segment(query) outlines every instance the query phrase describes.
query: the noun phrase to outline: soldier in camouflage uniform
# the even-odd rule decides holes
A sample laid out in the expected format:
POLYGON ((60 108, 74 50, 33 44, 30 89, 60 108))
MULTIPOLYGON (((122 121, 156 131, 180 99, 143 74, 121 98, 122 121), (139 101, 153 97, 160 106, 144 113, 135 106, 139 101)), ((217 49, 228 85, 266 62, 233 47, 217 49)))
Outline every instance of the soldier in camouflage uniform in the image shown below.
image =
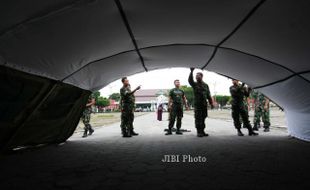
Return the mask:
POLYGON ((263 94, 256 90, 252 92, 252 96, 254 100, 255 111, 254 115, 254 119, 253 124, 254 122, 253 130, 254 130, 258 131, 258 127, 260 124, 260 119, 261 117, 264 124, 264 132, 269 132, 270 124, 270 120, 269 103, 269 99, 263 95, 263 94))
POLYGON ((171 89, 169 93, 169 99, 168 108, 170 113, 169 116, 170 117, 169 119, 168 130, 166 134, 167 135, 171 135, 173 126, 174 126, 175 120, 177 117, 176 129, 177 127, 176 134, 182 135, 182 133, 180 129, 181 127, 181 123, 183 115, 183 105, 185 105, 188 110, 187 102, 184 91, 180 89, 180 84, 179 80, 175 80, 174 82, 175 88, 171 89))
POLYGON ((123 137, 129 137, 138 135, 138 133, 135 133, 134 130, 133 126, 134 116, 135 102, 135 98, 134 93, 141 88, 140 87, 139 85, 135 90, 131 91, 131 88, 128 80, 127 77, 123 77, 122 80, 123 86, 120 90, 121 100, 120 104, 121 112, 121 129, 123 137))
POLYGON ((92 111, 92 105, 96 104, 95 103, 95 98, 93 94, 91 94, 88 99, 88 101, 86 105, 85 110, 84 110, 81 118, 84 125, 84 133, 82 137, 84 138, 88 136, 88 135, 92 135, 94 131, 94 130, 90 124, 90 120, 92 111))
MULTIPOLYGON (((244 106, 244 110, 245 110, 247 115, 249 115, 249 111, 250 109, 249 105, 250 105, 248 102, 248 97, 245 96, 243 102, 244 106)), ((243 125, 243 128, 247 128, 247 126, 243 124, 243 123, 241 115, 240 116, 240 124, 243 125)))
POLYGON ((253 130, 249 120, 248 112, 245 110, 244 99, 244 98, 249 96, 249 92, 247 88, 244 87, 244 84, 240 85, 238 80, 233 79, 233 86, 230 87, 230 91, 232 98, 232 103, 231 101, 232 109, 232 116, 234 123, 234 125, 237 130, 238 137, 239 136, 244 136, 244 135, 241 131, 240 115, 242 118, 243 124, 245 125, 248 130, 250 136, 253 136, 258 135, 257 133, 253 132, 253 130))
POLYGON ((194 68, 190 68, 191 71, 189 77, 188 81, 191 86, 192 86, 194 93, 195 120, 195 124, 197 131, 197 137, 201 137, 208 136, 208 134, 204 132, 205 126, 205 120, 208 115, 208 105, 207 100, 211 106, 212 110, 213 108, 213 100, 212 100, 209 88, 207 84, 203 82, 203 74, 200 72, 196 74, 196 78, 197 82, 194 82, 193 75, 194 68))

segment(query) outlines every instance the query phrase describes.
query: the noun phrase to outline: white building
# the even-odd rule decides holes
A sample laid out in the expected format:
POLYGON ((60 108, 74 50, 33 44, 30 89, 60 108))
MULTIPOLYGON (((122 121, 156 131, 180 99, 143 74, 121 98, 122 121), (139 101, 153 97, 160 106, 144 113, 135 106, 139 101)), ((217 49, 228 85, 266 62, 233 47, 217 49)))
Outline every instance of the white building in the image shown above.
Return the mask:
POLYGON ((154 111, 156 110, 158 105, 163 104, 165 110, 167 103, 168 105, 168 94, 169 90, 167 89, 144 89, 137 91, 135 94, 136 106, 136 110, 142 111, 140 110, 147 111, 154 111))

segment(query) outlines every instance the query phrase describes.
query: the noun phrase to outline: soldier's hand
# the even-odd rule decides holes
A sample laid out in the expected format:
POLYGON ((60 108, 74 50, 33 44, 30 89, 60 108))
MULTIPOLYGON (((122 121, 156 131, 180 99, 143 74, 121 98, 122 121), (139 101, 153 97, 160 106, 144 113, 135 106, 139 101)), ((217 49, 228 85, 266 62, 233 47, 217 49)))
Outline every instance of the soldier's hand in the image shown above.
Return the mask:
POLYGON ((135 89, 137 90, 141 89, 141 85, 140 85, 135 89))
POLYGON ((186 108, 187 112, 189 109, 189 107, 187 105, 186 108))
POLYGON ((196 68, 192 67, 190 68, 191 72, 195 70, 195 69, 196 68))

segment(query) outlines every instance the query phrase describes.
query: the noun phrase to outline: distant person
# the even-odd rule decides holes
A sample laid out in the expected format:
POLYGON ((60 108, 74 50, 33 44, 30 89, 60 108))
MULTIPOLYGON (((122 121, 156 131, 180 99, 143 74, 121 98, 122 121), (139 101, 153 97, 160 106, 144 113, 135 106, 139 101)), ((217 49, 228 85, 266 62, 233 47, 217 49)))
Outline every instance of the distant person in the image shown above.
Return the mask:
POLYGON ((253 130, 258 131, 258 129, 260 126, 260 121, 261 117, 264 125, 264 132, 269 132, 270 130, 270 119, 269 102, 270 102, 268 98, 263 94, 256 90, 255 89, 252 93, 252 96, 254 100, 254 108, 255 106, 254 115, 254 119, 253 124, 254 122, 253 130))
POLYGON ((163 105, 161 104, 160 104, 157 109, 157 119, 158 121, 162 121, 163 105))
POLYGON ((140 86, 139 86, 135 89, 132 91, 128 80, 127 77, 123 77, 121 80, 123 84, 123 86, 120 90, 121 100, 120 104, 121 110, 121 130, 123 137, 129 137, 138 135, 138 133, 134 132, 133 123, 134 119, 135 99, 134 93, 142 87, 140 86))
POLYGON ((197 131, 197 137, 201 137, 208 136, 208 134, 204 132, 205 126, 205 120, 208 115, 208 105, 207 100, 211 106, 211 109, 215 108, 214 107, 210 92, 209 87, 206 83, 203 82, 203 73, 199 72, 196 74, 196 78, 197 82, 194 82, 193 76, 193 72, 195 68, 190 68, 190 73, 188 81, 191 86, 192 86, 194 93, 194 104, 195 120, 195 124, 197 131))
POLYGON ((169 118, 168 130, 166 134, 167 135, 171 135, 172 133, 172 129, 174 125, 175 121, 175 119, 177 119, 176 128, 176 134, 181 135, 182 135, 181 129, 181 125, 183 114, 183 108, 184 104, 187 110, 188 109, 187 102, 184 91, 180 89, 180 82, 179 80, 175 80, 174 82, 175 88, 171 89, 169 93, 169 98, 168 109, 170 113, 169 118))
POLYGON ((250 136, 254 136, 259 134, 254 132, 250 123, 249 118, 248 112, 246 110, 244 104, 244 97, 248 97, 249 93, 248 89, 244 87, 244 83, 240 85, 238 80, 234 79, 232 81, 233 85, 230 87, 230 91, 232 98, 231 104, 232 106, 232 116, 234 123, 234 125, 237 130, 238 137, 239 136, 243 136, 245 135, 241 132, 241 128, 240 117, 241 116, 243 123, 243 124, 248 130, 250 136))
POLYGON ((95 105, 95 98, 93 94, 92 93, 89 97, 81 118, 84 125, 84 133, 82 137, 84 138, 88 136, 88 135, 92 135, 94 131, 94 130, 90 124, 91 115, 92 111, 92 106, 95 105))

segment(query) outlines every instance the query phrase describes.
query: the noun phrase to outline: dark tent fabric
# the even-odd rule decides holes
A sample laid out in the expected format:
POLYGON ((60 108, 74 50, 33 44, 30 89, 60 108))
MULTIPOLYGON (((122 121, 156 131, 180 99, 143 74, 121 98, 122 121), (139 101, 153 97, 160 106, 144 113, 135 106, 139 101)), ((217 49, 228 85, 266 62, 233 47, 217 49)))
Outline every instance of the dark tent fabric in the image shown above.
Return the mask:
MULTIPOLYGON (((1 134, 1 141, 8 143, 11 147, 21 145, 60 141, 68 138, 78 120, 88 91, 97 90, 123 76, 156 69, 171 67, 193 67, 205 69, 238 79, 261 91, 285 109, 290 134, 298 138, 310 141, 310 96, 309 35, 310 30, 309 15, 310 2, 305 0, 294 1, 290 0, 236 0, 232 1, 222 0, 77 0, 35 0, 27 1, 5 0, 0 2, 0 57, 1 73, 6 73, 1 77, 2 90, 6 91, 4 100, 18 94, 21 96, 10 101, 11 116, 1 116, 1 130, 8 132, 1 134), (35 102, 68 100, 71 107, 46 108, 46 114, 36 115, 36 108, 27 104, 29 98, 35 102), (16 76, 20 79, 12 87, 8 86, 9 81, 16 76), (27 113, 35 116, 30 123, 20 117, 26 117, 27 113), (56 117, 52 113, 56 110, 67 117, 56 117), (42 131, 32 130, 39 125, 42 131), (17 118, 18 122, 5 117, 17 118), (43 129, 54 132, 46 134, 43 129), (67 133, 59 132, 60 127, 67 133), (55 94, 61 95, 55 99, 55 94)), ((2 100, 1 113, 8 103, 2 100)))
POLYGON ((76 127, 90 92, 67 84, 35 76, 18 71, 3 67, 0 67, 1 102, 0 113, 0 148, 9 149, 24 145, 35 145, 42 144, 59 143, 63 142, 72 135, 76 127))

